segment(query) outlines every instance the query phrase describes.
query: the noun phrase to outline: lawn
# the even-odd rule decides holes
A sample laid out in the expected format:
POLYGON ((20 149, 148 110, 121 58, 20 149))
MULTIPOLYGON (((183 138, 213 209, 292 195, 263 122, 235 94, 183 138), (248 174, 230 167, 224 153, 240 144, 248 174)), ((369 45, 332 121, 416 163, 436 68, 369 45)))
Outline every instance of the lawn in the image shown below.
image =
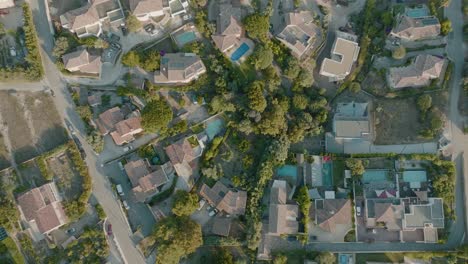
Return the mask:
POLYGON ((26 263, 24 258, 12 238, 9 237, 4 240, 0 242, 0 262, 5 263, 12 263, 17 264, 22 263, 26 263))
POLYGON ((333 172, 333 185, 336 186, 343 186, 344 182, 344 175, 345 165, 345 161, 341 159, 335 159, 332 164, 333 172))

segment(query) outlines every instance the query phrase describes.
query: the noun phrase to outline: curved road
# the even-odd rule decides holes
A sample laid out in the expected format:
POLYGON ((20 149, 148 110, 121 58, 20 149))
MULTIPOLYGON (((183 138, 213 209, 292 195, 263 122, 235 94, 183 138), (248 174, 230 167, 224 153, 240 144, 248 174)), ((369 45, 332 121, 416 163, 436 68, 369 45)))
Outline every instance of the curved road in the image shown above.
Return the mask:
MULTIPOLYGON (((78 132, 76 136, 79 138, 87 155, 86 162, 93 181, 93 194, 102 206, 112 226, 114 238, 124 262, 134 264, 146 263, 144 259, 138 250, 130 237, 132 234, 126 221, 126 217, 121 209, 119 202, 115 197, 109 181, 103 173, 101 166, 102 162, 99 157, 96 157, 92 149, 86 142, 84 133, 85 129, 81 119, 75 111, 71 98, 67 91, 66 84, 52 60, 51 53, 53 46, 53 37, 50 31, 49 23, 46 12, 45 0, 29 0, 39 39, 39 43, 41 47, 41 52, 45 73, 45 79, 36 84, 40 87, 47 86, 54 90, 55 94, 55 103, 58 111, 62 118, 67 119, 71 122, 78 132)), ((21 84, 14 84, 18 91, 22 89, 21 84)), ((115 256, 114 254, 113 262, 119 263, 115 256)))

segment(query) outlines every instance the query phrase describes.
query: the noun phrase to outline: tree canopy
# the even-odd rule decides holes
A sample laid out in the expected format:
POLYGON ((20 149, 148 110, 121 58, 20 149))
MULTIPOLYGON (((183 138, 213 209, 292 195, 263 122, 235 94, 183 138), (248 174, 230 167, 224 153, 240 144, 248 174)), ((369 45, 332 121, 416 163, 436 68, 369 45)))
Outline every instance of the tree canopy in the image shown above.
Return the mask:
POLYGON ((267 102, 263 94, 264 84, 263 82, 259 81, 254 81, 248 88, 248 93, 247 91, 249 102, 249 107, 253 110, 260 112, 260 113, 264 111, 267 106, 267 102))
POLYGON ((403 59, 406 55, 406 51, 405 47, 400 45, 400 46, 395 49, 392 53, 392 57, 395 59, 403 59))
POLYGON ((188 216, 192 214, 198 207, 198 197, 196 193, 190 193, 183 190, 177 190, 177 191, 174 196, 174 201, 172 211, 175 215, 180 216, 188 216))
POLYGON ((172 119, 173 115, 172 110, 165 100, 158 99, 160 100, 153 100, 149 102, 142 111, 141 118, 142 116, 142 126, 147 133, 153 133, 161 131, 166 131, 169 123, 172 119))
POLYGON ((102 229, 96 228, 86 228, 83 234, 79 238, 79 239, 72 242, 68 245, 66 249, 66 253, 68 260, 72 263, 102 263, 109 254, 109 247, 106 240, 104 233, 102 229))
POLYGON ((262 45, 257 45, 254 51, 254 52, 250 57, 253 64, 257 70, 260 69, 260 70, 265 69, 272 65, 273 59, 273 54, 272 50, 268 46, 262 45))
POLYGON ((268 16, 255 13, 248 16, 244 19, 244 27, 250 37, 265 42, 268 40, 268 34, 270 25, 268 16))
POLYGON ((429 94, 425 94, 418 97, 417 102, 418 107, 421 112, 426 112, 432 105, 432 98, 429 94))
POLYGON ((152 235, 152 237, 156 242, 158 252, 156 262, 156 264, 177 264, 181 258, 194 252, 203 243, 201 227, 199 224, 187 217, 170 216, 165 218, 159 222, 158 222, 152 235))
POLYGON ((136 67, 140 65, 140 58, 139 54, 135 51, 130 51, 123 55, 122 60, 122 64, 129 67, 136 67))
POLYGON ((353 178, 357 179, 361 177, 364 173, 365 172, 365 168, 363 163, 361 159, 347 159, 345 162, 347 168, 351 170, 351 174, 353 178))
POLYGON ((142 26, 141 22, 137 19, 135 15, 129 15, 126 20, 126 24, 129 31, 131 32, 135 32, 139 30, 142 26))

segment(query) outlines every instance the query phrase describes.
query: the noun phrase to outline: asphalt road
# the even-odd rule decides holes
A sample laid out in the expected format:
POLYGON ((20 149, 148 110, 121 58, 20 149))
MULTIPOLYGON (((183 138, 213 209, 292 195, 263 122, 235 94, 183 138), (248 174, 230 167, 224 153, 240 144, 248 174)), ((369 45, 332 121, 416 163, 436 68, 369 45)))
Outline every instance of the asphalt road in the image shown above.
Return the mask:
MULTIPOLYGON (((114 240, 119 248, 124 263, 146 263, 140 252, 136 248, 134 242, 130 239, 131 234, 130 230, 120 206, 118 200, 114 198, 112 189, 109 181, 103 172, 101 166, 102 162, 101 157, 96 157, 92 149, 85 141, 84 125, 81 119, 75 111, 71 98, 66 89, 66 83, 62 78, 60 73, 53 62, 50 54, 53 47, 53 37, 50 31, 49 23, 45 8, 45 0, 29 0, 41 47, 41 52, 45 73, 45 79, 37 85, 47 86, 54 90, 55 94, 55 103, 58 111, 62 118, 67 119, 72 123, 82 144, 87 155, 86 162, 93 181, 93 193, 97 200, 103 207, 108 219, 107 221, 111 223, 113 228, 114 240)), ((112 252, 116 263, 122 262, 117 259, 118 253, 112 252)), ((14 85, 20 91, 21 85, 14 85)))

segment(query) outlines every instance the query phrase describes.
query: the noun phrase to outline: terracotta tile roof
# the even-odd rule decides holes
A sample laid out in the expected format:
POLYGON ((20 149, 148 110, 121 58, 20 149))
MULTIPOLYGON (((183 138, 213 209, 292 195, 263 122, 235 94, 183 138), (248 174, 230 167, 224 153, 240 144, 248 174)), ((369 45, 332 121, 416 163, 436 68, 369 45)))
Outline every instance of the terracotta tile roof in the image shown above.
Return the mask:
POLYGON ((348 199, 326 199, 324 200, 316 200, 315 206, 316 214, 316 221, 319 226, 324 230, 330 232, 334 232, 337 224, 350 224, 352 215, 351 214, 351 201, 348 199), (319 203, 323 203, 323 206, 318 206, 319 203))
POLYGON ((223 211, 228 214, 235 215, 241 215, 245 214, 245 209, 247 198, 247 194, 245 191, 241 191, 231 190, 218 180, 212 188, 205 184, 201 187, 200 194, 203 197, 208 201, 208 203, 216 207, 219 211, 223 211))
POLYGON ((413 41, 428 38, 435 37, 440 35, 440 24, 437 18, 433 16, 420 18, 413 18, 403 15, 399 20, 397 26, 392 30, 391 34, 400 38, 409 40, 413 41))
POLYGON ((18 197, 18 205, 26 221, 30 222, 32 221, 36 222, 38 228, 41 233, 46 233, 66 223, 67 222, 67 218, 57 195, 57 190, 54 183, 52 182, 36 188, 32 189, 18 197))
POLYGON ((158 11, 163 10, 163 1, 161 0, 131 0, 129 1, 130 9, 135 16, 145 15, 146 14, 158 11))
POLYGON ((416 87, 429 85, 431 80, 434 79, 440 78, 446 59, 427 54, 417 55, 416 57, 411 65, 404 67, 394 67, 389 69, 388 77, 390 84, 393 88, 416 87))
POLYGON ((174 165, 177 164, 183 163, 184 161, 189 162, 195 159, 197 155, 194 155, 194 151, 190 143, 187 138, 184 138, 170 145, 165 148, 166 153, 171 161, 174 165))
POLYGON ((100 56, 96 56, 90 55, 86 49, 79 49, 79 50, 69 53, 63 55, 62 60, 64 64, 65 69, 69 70, 71 72, 76 72, 78 71, 83 73, 98 74, 101 72, 101 68, 102 64, 100 56))
POLYGON ((140 160, 130 161, 126 164, 125 164, 124 168, 131 182, 134 187, 138 185, 139 185, 139 179, 149 174, 150 172, 150 166, 147 160, 145 159, 138 159, 140 160))
POLYGON ((133 187, 133 191, 139 201, 145 201, 147 197, 149 197, 158 192, 157 188, 163 185, 168 182, 168 177, 167 173, 171 173, 172 169, 172 165, 168 162, 162 166, 154 166, 152 167, 146 159, 138 159, 140 160, 132 161, 128 162, 124 167, 125 170, 131 182, 133 187))
POLYGON ((121 111, 119 107, 114 107, 100 114, 98 119, 96 120, 96 124, 101 133, 104 135, 115 129, 115 125, 119 122, 123 120, 124 120, 124 116, 121 111))
POLYGON ((241 11, 240 7, 235 7, 230 3, 226 3, 218 5, 220 12, 217 18, 217 27, 216 34, 212 35, 213 40, 218 49, 224 52, 238 42, 243 32, 241 24, 241 11))
POLYGON ((59 17, 62 25, 67 25, 67 27, 74 31, 78 30, 81 28, 93 25, 99 23, 101 18, 106 17, 102 14, 111 11, 116 10, 118 4, 113 0, 91 0, 85 5, 79 8, 69 11, 59 17))
POLYGON ((116 124, 115 125, 115 131, 111 133, 111 135, 117 145, 122 145, 122 144, 130 142, 134 140, 134 135, 138 134, 142 132, 143 132, 143 128, 141 126, 141 117, 131 117, 133 118, 126 119, 121 121, 116 124))
POLYGON ((298 232, 299 225, 297 219, 299 215, 298 212, 298 205, 292 204, 287 204, 288 192, 288 186, 286 181, 279 180, 275 180, 272 185, 270 198, 269 215, 269 226, 268 224, 269 233, 277 235, 284 234, 293 234, 298 232))

